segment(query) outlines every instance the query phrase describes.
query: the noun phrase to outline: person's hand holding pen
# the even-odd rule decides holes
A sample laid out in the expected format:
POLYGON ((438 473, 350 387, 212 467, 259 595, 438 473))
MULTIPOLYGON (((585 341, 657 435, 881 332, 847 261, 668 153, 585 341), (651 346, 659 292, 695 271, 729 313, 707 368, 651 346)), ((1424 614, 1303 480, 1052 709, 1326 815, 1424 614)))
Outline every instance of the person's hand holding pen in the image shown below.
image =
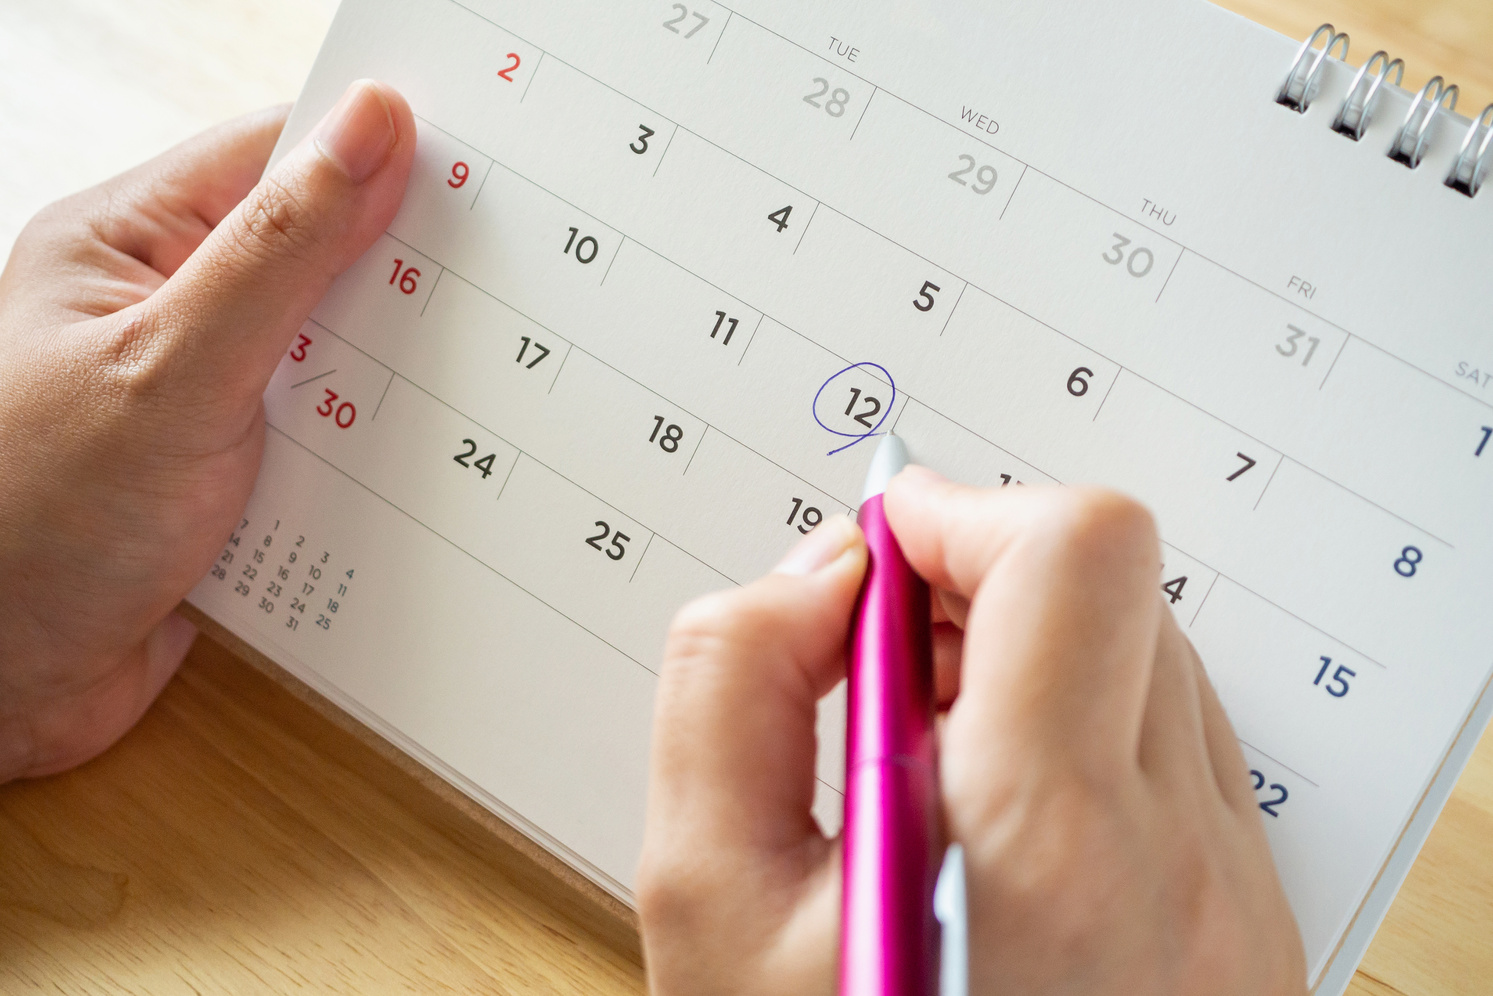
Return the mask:
MULTIPOLYGON (((966 849, 971 991, 978 994, 1300 994, 1306 989, 1302 942, 1277 876, 1240 748, 1197 657, 1156 592, 1159 545, 1152 518, 1135 502, 1101 490, 1028 488, 991 492, 955 486, 924 470, 910 467, 887 490, 886 513, 911 564, 935 588, 935 669, 940 699, 950 709, 940 731, 940 775, 945 831, 966 849)), ((695 602, 680 613, 671 631, 657 705, 652 782, 638 893, 654 996, 836 992, 840 892, 839 844, 823 838, 813 817, 815 703, 844 675, 846 634, 866 562, 862 537, 850 520, 837 518, 816 529, 767 579, 695 602)))

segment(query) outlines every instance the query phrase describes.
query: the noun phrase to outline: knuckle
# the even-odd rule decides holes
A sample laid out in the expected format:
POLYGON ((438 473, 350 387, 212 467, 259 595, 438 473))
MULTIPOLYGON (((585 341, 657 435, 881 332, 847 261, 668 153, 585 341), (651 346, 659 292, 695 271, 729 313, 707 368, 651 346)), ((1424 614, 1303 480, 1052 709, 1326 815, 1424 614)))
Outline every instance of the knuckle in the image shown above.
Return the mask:
POLYGON ((253 258, 273 258, 287 255, 298 256, 308 250, 314 240, 313 213, 296 186, 274 175, 268 175, 249 194, 238 212, 231 215, 227 227, 227 234, 235 248, 253 258))
POLYGON ((743 589, 713 593, 694 600, 679 610, 671 624, 666 645, 666 663, 680 664, 712 658, 724 649, 752 642, 771 625, 771 614, 743 589))
POLYGON ((1001 828, 996 835, 996 853, 986 855, 985 867, 1000 869, 997 901, 1013 921, 1034 928, 1048 946, 1084 961, 1103 947, 1114 923, 1134 903, 1126 887, 1136 859, 1127 844, 1126 830, 1113 804, 1078 777, 1050 776, 1039 798, 1028 799, 1007 812, 1015 817, 1015 825, 1001 828))
POLYGON ((1108 559, 1118 555, 1134 555, 1143 553, 1150 558, 1159 543, 1157 527, 1153 516, 1145 506, 1132 497, 1104 488, 1065 489, 1050 508, 1048 526, 1059 544, 1083 559, 1108 559))

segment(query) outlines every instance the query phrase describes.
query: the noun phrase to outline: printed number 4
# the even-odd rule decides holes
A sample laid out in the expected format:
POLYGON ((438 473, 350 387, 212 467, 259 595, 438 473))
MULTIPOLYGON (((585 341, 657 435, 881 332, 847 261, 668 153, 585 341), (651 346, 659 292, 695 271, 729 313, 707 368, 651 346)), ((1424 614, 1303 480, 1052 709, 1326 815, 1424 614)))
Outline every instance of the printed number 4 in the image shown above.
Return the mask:
POLYGON ((685 39, 691 38, 709 23, 709 17, 698 12, 691 12, 684 4, 673 4, 671 9, 678 12, 676 16, 663 22, 663 26, 672 33, 682 34, 685 39), (681 32, 679 25, 682 24, 692 16, 698 21, 685 32, 681 32))

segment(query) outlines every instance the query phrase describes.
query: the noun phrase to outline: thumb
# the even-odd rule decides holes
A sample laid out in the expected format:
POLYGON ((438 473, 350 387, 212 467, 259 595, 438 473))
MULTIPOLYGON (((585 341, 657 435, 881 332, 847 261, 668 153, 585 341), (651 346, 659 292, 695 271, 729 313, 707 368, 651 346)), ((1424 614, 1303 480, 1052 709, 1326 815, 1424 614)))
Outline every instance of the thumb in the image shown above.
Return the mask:
POLYGON ((305 140, 287 154, 216 228, 171 279, 147 301, 144 328, 152 354, 163 359, 171 394, 192 398, 210 395, 214 406, 255 407, 287 346, 332 282, 382 235, 401 206, 417 140, 414 117, 402 95, 384 84, 364 80, 354 83, 305 140))
POLYGON ((833 981, 837 893, 830 871, 835 848, 820 833, 811 812, 815 785, 815 705, 842 675, 850 616, 867 562, 863 536, 847 516, 820 524, 770 575, 746 587, 706 596, 681 610, 671 628, 656 700, 646 834, 636 882, 647 956, 657 992, 697 992, 718 989, 693 977, 702 966, 739 964, 742 952, 771 952, 814 982, 783 987, 786 992, 828 991, 833 981))

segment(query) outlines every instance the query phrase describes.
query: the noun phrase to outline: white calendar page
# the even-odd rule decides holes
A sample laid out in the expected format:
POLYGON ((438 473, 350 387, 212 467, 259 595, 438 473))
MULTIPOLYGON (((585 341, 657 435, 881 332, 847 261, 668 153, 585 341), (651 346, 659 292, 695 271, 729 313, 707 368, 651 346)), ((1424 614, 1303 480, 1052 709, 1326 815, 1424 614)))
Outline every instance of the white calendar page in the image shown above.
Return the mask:
MULTIPOLYGON (((417 162, 400 216, 314 313, 269 387, 269 442, 260 484, 218 567, 191 596, 199 607, 626 901, 641 840, 651 702, 666 621, 685 599, 759 576, 815 521, 854 508, 873 433, 895 428, 922 463, 975 484, 1102 482, 1135 493, 1156 511, 1167 545, 1158 583, 1207 664, 1244 746, 1274 849, 1322 991, 1342 988, 1482 728, 1493 633, 1489 499, 1493 494, 1493 347, 1485 295, 1493 195, 1470 199, 1441 183, 1466 123, 1439 118, 1425 164, 1413 172, 1383 156, 1409 100, 1389 92, 1357 145, 1328 128, 1353 71, 1335 62, 1307 115, 1273 102, 1297 43, 1192 0, 943 3, 599 0, 346 0, 281 145, 298 141, 355 77, 380 77, 404 91, 420 119, 417 162)), ((823 710, 818 813, 838 826, 843 699, 823 710)))

